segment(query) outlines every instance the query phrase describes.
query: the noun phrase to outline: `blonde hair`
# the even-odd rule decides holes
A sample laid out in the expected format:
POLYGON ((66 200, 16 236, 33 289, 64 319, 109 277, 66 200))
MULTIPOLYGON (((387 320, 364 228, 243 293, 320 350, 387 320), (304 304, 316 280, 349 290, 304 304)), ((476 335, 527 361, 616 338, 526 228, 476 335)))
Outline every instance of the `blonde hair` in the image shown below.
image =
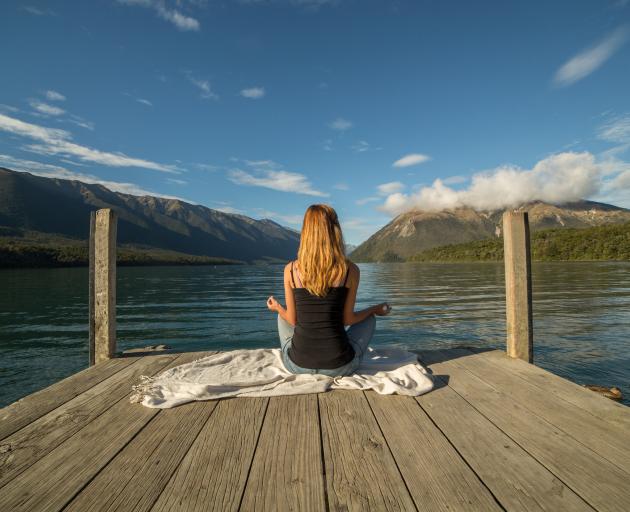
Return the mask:
POLYGON ((345 247, 341 229, 336 212, 331 206, 324 204, 315 204, 308 207, 304 216, 298 253, 298 263, 302 284, 311 294, 321 297, 325 296, 331 287, 345 276, 348 268, 348 261, 345 255, 345 247))

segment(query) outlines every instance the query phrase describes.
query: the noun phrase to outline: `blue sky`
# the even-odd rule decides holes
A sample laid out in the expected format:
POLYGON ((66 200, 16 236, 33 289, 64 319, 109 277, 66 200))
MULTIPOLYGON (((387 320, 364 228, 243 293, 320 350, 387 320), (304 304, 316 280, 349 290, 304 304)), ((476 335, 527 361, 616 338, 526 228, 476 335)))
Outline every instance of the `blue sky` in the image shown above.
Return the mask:
POLYGON ((312 202, 328 202, 338 210, 348 243, 360 243, 397 214, 411 208, 437 209, 458 206, 492 209, 531 199, 563 201, 583 197, 630 206, 630 1, 472 2, 401 0, 231 0, 24 1, 4 0, 0 6, 0 165, 41 174, 99 182, 120 191, 168 196, 258 218, 268 217, 299 230, 303 210, 312 202))

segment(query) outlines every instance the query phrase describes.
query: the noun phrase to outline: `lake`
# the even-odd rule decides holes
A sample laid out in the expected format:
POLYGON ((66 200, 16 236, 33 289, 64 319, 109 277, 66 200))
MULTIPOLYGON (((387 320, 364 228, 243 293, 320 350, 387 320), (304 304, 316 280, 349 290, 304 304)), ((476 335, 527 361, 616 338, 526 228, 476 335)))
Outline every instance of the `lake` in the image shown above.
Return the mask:
MULTIPOLYGON (((118 350, 163 343, 179 350, 222 350, 278 346, 275 315, 266 309, 265 300, 271 294, 283 300, 282 266, 164 267, 123 267, 118 269, 118 350)), ((621 387, 626 404, 630 404, 630 262, 554 262, 533 264, 534 340, 535 364, 576 382, 621 387)), ((373 344, 428 349, 461 345, 505 348, 505 305, 503 263, 444 264, 408 263, 402 264, 361 264, 361 283, 358 296, 358 308, 387 300, 394 309, 389 317, 379 317, 373 344)), ((86 268, 0 270, 0 407, 88 366, 88 272, 86 268)))

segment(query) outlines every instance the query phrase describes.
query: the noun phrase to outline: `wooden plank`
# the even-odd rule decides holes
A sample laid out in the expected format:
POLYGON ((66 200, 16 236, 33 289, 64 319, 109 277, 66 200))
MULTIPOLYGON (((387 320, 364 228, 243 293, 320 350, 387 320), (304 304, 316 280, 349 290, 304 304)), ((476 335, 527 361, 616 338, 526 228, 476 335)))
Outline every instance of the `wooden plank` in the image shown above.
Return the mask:
POLYGON ((273 397, 270 400, 241 506, 242 510, 293 511, 306 510, 312 511, 326 510, 317 397, 317 394, 273 397))
POLYGON ((535 414, 544 419, 630 474, 630 427, 617 427, 543 390, 521 378, 515 378, 508 367, 493 363, 483 354, 477 354, 467 351, 465 357, 458 358, 454 363, 472 373, 497 390, 508 395, 535 414))
POLYGON ((521 359, 530 363, 533 363, 533 334, 530 238, 528 218, 528 212, 509 210, 504 212, 503 217, 504 258, 505 266, 507 350, 508 356, 521 359))
MULTIPOLYGON (((203 511, 234 511, 238 510, 260 432, 269 398, 251 398, 234 398, 221 400, 155 504, 151 511, 178 510, 190 512, 203 511)), ((275 475, 268 475, 271 479, 275 475)))
POLYGON ((146 511, 150 510, 215 408, 217 401, 194 402, 170 409, 161 410, 158 414, 75 498, 63 511, 71 512, 119 510, 133 512, 146 511))
POLYGON ((176 355, 164 355, 157 357, 153 356, 142 358, 135 364, 129 366, 21 429, 0 443, 0 488, 27 468, 50 452, 129 393, 131 384, 137 380, 141 374, 152 374, 158 372, 175 359, 176 355))
POLYGON ((470 372, 458 366, 456 360, 431 365, 433 369, 449 375, 449 386, 541 463, 592 506, 598 510, 623 510, 630 501, 630 475, 545 420, 536 415, 510 396, 497 390, 470 372))
POLYGON ((135 362, 138 358, 111 359, 97 368, 87 368, 41 390, 31 394, 5 407, 0 410, 0 441, 54 409, 67 402, 135 362))
POLYGON ((402 396, 384 396, 369 390, 366 395, 376 418, 399 469, 414 500, 418 510, 435 510, 448 511, 457 510, 484 511, 503 510, 482 482, 461 457, 443 434, 433 423, 424 411, 412 397, 402 396))
POLYGON ((347 511, 360 510, 406 510, 415 510, 414 503, 385 441, 364 394, 356 391, 336 390, 318 395, 319 402, 328 500, 330 509, 347 511))
POLYGON ((630 429, 630 407, 626 406, 604 397, 566 379, 537 366, 527 364, 519 360, 507 357, 503 351, 484 351, 485 357, 496 365, 503 367, 513 375, 525 380, 541 389, 546 393, 550 393, 570 403, 587 411, 598 418, 622 428, 630 429))
MULTIPOLYGON (((128 399, 130 393, 72 436, 0 489, 0 502, 6 510, 17 511, 59 511, 158 413, 160 409, 151 409, 136 403, 130 403, 128 399)), ((171 361, 168 368, 191 360, 192 354, 183 354, 171 361)), ((148 356, 162 359, 166 356, 148 356)), ((133 382, 128 381, 129 388, 133 382)))
MULTIPOLYGON (((418 396, 416 400, 493 494, 501 505, 507 510, 528 512, 541 511, 555 512, 560 510, 581 511, 593 510, 587 504, 560 480, 503 432, 476 410, 443 381, 443 385, 424 395, 418 396)), ((449 383, 453 377, 449 375, 449 383)), ((445 368, 442 373, 448 373, 445 368)))

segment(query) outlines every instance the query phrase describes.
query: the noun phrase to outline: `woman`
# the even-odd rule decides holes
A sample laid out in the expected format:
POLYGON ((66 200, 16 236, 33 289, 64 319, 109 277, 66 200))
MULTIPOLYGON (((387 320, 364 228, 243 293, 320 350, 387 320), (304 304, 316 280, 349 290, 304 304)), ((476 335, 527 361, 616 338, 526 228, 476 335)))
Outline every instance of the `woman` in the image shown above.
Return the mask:
POLYGON ((343 238, 337 215, 331 206, 316 203, 308 208, 304 217, 297 260, 289 263, 284 267, 285 308, 272 296, 268 298, 267 305, 270 310, 278 313, 278 326, 284 366, 292 373, 317 373, 333 376, 352 374, 359 366, 375 330, 375 315, 384 316, 392 309, 385 302, 357 312, 354 309, 360 275, 359 267, 345 257, 343 238), (351 326, 346 332, 345 325, 351 326))

